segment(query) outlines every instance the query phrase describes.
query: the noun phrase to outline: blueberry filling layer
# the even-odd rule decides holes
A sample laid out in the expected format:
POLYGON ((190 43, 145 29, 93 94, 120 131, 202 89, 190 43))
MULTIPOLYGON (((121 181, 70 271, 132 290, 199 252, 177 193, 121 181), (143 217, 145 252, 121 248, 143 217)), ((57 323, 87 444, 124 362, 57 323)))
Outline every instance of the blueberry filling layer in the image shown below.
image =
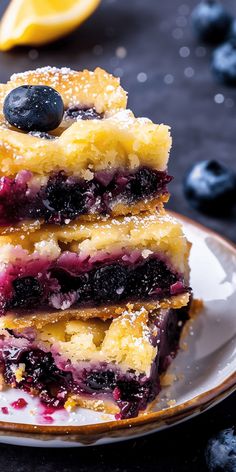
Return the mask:
POLYGON ((132 370, 122 371, 116 366, 104 363, 100 365, 88 367, 88 363, 75 366, 68 364, 66 370, 58 366, 51 352, 47 352, 38 348, 34 340, 23 342, 22 348, 19 335, 15 339, 12 331, 12 341, 4 343, 4 338, 0 343, 0 369, 7 384, 24 390, 34 395, 39 396, 42 402, 54 407, 64 406, 66 401, 70 395, 81 395, 88 399, 110 401, 115 402, 120 409, 116 419, 123 419, 137 416, 141 410, 145 410, 148 404, 155 399, 161 389, 159 375, 165 371, 176 354, 179 346, 179 340, 182 329, 188 317, 188 306, 178 310, 169 310, 162 319, 153 322, 159 327, 158 336, 153 340, 153 344, 158 346, 158 353, 151 367, 150 375, 138 374, 132 370), (25 365, 23 379, 17 381, 15 373, 23 365, 25 365))
POLYGON ((46 184, 41 185, 36 183, 32 183, 32 174, 24 170, 14 178, 4 177, 0 178, 0 225, 6 226, 25 219, 42 219, 46 222, 58 224, 63 224, 82 215, 93 214, 107 215, 111 213, 114 207, 118 204, 132 205, 144 199, 151 199, 167 193, 167 184, 171 181, 171 177, 165 172, 161 172, 144 167, 132 171, 125 171, 121 170, 96 172, 90 181, 66 175, 63 171, 50 176, 46 184))
POLYGON ((94 307, 106 304, 114 304, 129 301, 157 299, 158 300, 189 291, 182 276, 172 271, 166 263, 154 254, 144 259, 141 252, 135 256, 136 260, 130 255, 117 256, 117 259, 103 260, 98 260, 92 263, 84 260, 80 265, 78 255, 71 253, 66 253, 53 262, 31 262, 28 267, 10 267, 8 272, 2 278, 0 288, 1 315, 3 315, 7 310, 41 308, 67 309, 71 307, 94 307))

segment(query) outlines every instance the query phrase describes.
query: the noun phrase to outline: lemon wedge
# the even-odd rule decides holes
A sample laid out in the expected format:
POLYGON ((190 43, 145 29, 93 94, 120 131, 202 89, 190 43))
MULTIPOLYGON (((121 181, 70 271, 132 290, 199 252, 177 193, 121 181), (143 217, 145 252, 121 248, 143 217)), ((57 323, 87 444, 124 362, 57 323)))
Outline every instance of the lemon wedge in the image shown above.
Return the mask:
POLYGON ((101 0, 12 0, 9 5, 0 23, 0 50, 5 51, 17 45, 41 45, 54 40, 68 33, 80 25, 84 20, 90 16, 99 4, 101 0))

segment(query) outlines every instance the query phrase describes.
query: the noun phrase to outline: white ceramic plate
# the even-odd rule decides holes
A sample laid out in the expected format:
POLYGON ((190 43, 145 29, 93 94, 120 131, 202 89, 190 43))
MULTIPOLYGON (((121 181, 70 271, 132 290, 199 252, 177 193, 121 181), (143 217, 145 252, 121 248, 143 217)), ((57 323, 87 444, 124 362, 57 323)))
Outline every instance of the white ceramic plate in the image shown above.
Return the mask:
POLYGON ((165 428, 198 414, 223 399, 236 388, 236 248, 215 233, 191 221, 177 215, 184 225, 185 232, 192 245, 190 262, 191 268, 191 283, 195 297, 204 300, 204 310, 195 318, 186 341, 189 349, 180 351, 168 372, 173 373, 177 380, 169 387, 164 388, 155 404, 153 412, 131 420, 114 421, 114 417, 83 409, 70 413, 60 411, 52 415, 53 421, 49 425, 50 419, 44 414, 38 401, 21 392, 14 390, 0 393, 0 407, 9 407, 9 415, 0 412, 0 442, 12 444, 45 447, 64 447, 103 444, 139 436, 165 428), (27 408, 19 411, 8 406, 20 397, 24 397, 28 403, 27 408))

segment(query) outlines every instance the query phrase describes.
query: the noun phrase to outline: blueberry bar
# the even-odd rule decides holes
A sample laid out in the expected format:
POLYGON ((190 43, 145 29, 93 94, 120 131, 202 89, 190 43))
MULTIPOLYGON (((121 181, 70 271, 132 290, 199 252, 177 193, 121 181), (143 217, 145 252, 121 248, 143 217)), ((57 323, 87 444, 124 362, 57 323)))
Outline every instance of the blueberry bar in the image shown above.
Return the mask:
POLYGON ((118 80, 99 68, 94 71, 75 72, 68 69, 44 68, 35 71, 15 74, 7 84, 0 85, 0 226, 11 226, 19 222, 38 219, 41 223, 65 224, 69 221, 78 219, 82 221, 95 220, 104 215, 119 216, 160 209, 169 197, 167 186, 171 179, 167 169, 171 140, 169 128, 163 124, 157 125, 145 118, 135 118, 132 112, 126 109, 127 97, 118 80))
POLYGON ((114 310, 114 306, 123 306, 130 302, 139 305, 145 303, 152 306, 158 302, 168 306, 182 306, 188 302, 190 291, 188 278, 189 274, 188 260, 189 246, 179 223, 168 215, 146 214, 144 215, 113 219, 84 224, 74 223, 63 227, 50 225, 42 227, 35 224, 6 229, 0 237, 0 320, 8 328, 10 320, 17 319, 26 324, 43 316, 57 318, 62 316, 79 317, 93 317, 103 313, 107 316, 114 310))
POLYGON ((188 317, 188 306, 178 310, 168 309, 147 311, 143 307, 136 311, 129 309, 116 318, 105 321, 99 318, 84 320, 60 321, 56 323, 43 325, 40 329, 27 328, 19 330, 0 329, 0 372, 3 384, 20 389, 39 397, 42 402, 55 408, 65 406, 69 411, 77 405, 113 414, 119 419, 131 418, 146 410, 157 396, 161 389, 160 376, 167 368, 178 350, 181 331, 188 317))

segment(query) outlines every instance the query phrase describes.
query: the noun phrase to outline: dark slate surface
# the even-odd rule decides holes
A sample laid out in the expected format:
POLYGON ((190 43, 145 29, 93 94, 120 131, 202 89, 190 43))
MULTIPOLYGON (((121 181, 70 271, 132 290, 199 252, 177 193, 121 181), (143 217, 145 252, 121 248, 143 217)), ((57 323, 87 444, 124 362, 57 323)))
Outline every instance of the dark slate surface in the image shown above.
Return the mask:
MULTIPOLYGON (((52 45, 35 50, 24 48, 0 55, 0 80, 4 81, 14 72, 46 65, 67 66, 74 68, 93 68, 98 65, 122 76, 122 83, 129 93, 129 104, 136 114, 147 116, 158 122, 171 124, 174 141, 170 169, 175 178, 171 189, 173 194, 169 207, 202 223, 236 242, 236 214, 224 219, 208 218, 191 209, 182 194, 182 181, 184 172, 194 162, 200 159, 215 158, 236 169, 235 137, 236 107, 236 90, 219 85, 212 77, 209 66, 211 51, 200 46, 193 39, 189 25, 185 25, 188 11, 197 1, 171 0, 160 1, 154 0, 104 0, 98 11, 74 34, 52 45), (219 93, 223 103, 216 103, 219 93)), ((163 472, 180 471, 206 471, 204 452, 208 439, 222 429, 236 424, 235 394, 212 410, 184 424, 146 438, 110 446, 88 449, 57 451, 0 446, 0 470, 11 472, 40 472, 111 471, 124 472, 128 470, 142 471, 159 470, 163 472)), ((235 1, 224 2, 236 16, 235 1)), ((8 2, 2 0, 0 10, 8 2)))

